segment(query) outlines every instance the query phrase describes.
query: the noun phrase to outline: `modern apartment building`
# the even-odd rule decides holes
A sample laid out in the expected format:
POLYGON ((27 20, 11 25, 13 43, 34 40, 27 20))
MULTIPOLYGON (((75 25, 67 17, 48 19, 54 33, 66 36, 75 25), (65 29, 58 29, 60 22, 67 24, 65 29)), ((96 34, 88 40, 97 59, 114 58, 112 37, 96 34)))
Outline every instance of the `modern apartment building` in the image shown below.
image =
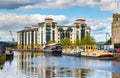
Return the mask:
POLYGON ((19 30, 17 34, 18 36, 18 48, 26 49, 37 48, 41 45, 46 44, 49 40, 53 40, 58 43, 60 42, 60 40, 66 37, 70 39, 72 43, 73 42, 75 41, 75 39, 79 38, 77 39, 82 39, 85 35, 90 34, 90 27, 88 26, 87 25, 84 19, 78 19, 74 22, 75 23, 69 26, 61 26, 57 25, 57 22, 54 22, 52 18, 46 18, 44 22, 39 23, 37 24, 39 25, 30 27, 26 27, 22 30, 20 32, 19 30))
POLYGON ((120 14, 116 13, 118 14, 113 14, 113 19, 112 26, 111 31, 112 29, 112 42, 113 48, 120 48, 120 14))

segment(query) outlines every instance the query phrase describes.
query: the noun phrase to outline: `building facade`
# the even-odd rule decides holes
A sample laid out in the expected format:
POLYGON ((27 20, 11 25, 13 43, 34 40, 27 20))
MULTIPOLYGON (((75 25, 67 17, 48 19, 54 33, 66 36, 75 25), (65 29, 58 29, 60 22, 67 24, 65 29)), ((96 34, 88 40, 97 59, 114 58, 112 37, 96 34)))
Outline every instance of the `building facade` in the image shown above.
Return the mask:
POLYGON ((76 38, 80 39, 84 38, 85 35, 90 34, 90 27, 86 24, 84 19, 78 19, 74 22, 75 23, 69 26, 61 26, 57 25, 57 22, 54 22, 52 18, 47 18, 46 17, 45 22, 38 23, 38 24, 39 25, 30 27, 26 27, 22 30, 17 32, 19 33, 17 33, 18 39, 18 48, 26 49, 31 48, 29 49, 37 48, 41 45, 45 44, 51 40, 53 40, 58 43, 60 42, 60 40, 66 37, 70 39, 71 42, 74 42, 76 38))
POLYGON ((113 14, 113 18, 112 27, 111 31, 112 29, 112 42, 113 48, 120 48, 120 14, 113 14))

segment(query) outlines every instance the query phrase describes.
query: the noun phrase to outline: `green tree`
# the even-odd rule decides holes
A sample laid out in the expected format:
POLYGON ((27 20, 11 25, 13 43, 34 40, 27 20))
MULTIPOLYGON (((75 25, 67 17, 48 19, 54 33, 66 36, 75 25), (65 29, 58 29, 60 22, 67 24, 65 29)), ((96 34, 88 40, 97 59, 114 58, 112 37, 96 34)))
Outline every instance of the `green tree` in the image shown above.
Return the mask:
POLYGON ((90 36, 91 35, 87 35, 82 39, 81 44, 84 45, 95 45, 96 43, 94 37, 90 36))
POLYGON ((111 44, 111 37, 110 39, 106 41, 106 44, 111 44))
POLYGON ((77 38, 76 40, 75 38, 74 45, 78 46, 81 45, 81 40, 77 38))
POLYGON ((48 43, 55 43, 57 41, 53 40, 49 40, 48 43))
POLYGON ((69 38, 65 37, 66 38, 61 39, 60 44, 66 46, 67 45, 68 46, 72 44, 69 38))

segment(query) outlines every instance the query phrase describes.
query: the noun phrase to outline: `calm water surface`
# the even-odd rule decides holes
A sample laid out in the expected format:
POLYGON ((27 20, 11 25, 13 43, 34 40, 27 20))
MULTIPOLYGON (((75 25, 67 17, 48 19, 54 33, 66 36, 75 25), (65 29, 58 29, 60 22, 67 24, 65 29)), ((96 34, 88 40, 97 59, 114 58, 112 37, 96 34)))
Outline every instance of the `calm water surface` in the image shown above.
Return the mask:
POLYGON ((114 61, 103 60, 99 60, 84 58, 71 57, 65 56, 58 56, 60 57, 54 56, 47 56, 42 53, 22 52, 15 52, 14 55, 14 59, 9 60, 4 63, 2 69, 0 69, 0 78, 120 78, 120 62, 114 61))

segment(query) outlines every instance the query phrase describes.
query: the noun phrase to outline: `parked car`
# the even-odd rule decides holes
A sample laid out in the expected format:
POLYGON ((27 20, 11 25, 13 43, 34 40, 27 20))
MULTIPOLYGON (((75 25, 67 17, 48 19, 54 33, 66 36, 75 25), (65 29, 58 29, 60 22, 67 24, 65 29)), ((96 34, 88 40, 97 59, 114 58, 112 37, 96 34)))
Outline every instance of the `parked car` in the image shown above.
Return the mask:
POLYGON ((114 48, 109 48, 108 51, 111 52, 116 52, 118 50, 114 48))
POLYGON ((115 51, 118 53, 120 53, 120 48, 115 51))

